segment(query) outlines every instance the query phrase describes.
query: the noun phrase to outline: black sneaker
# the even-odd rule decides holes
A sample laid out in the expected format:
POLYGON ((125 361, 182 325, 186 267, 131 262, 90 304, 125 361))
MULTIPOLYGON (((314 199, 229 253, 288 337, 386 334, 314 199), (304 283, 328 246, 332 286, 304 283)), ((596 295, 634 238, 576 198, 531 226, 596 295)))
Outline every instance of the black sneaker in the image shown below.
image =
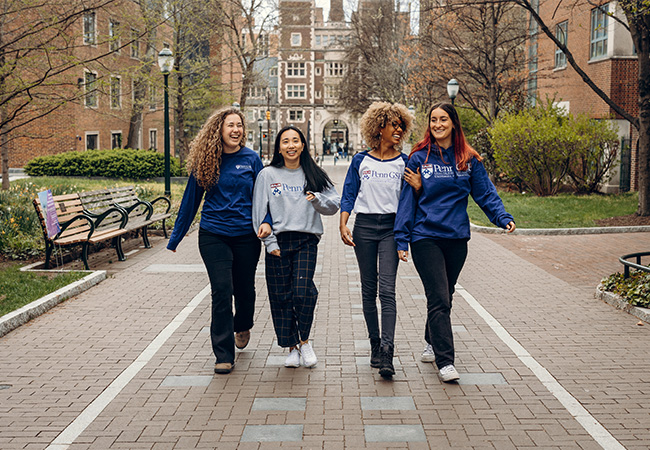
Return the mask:
POLYGON ((381 354, 381 363, 379 373, 382 377, 390 379, 395 374, 395 370, 393 364, 393 349, 387 346, 383 346, 381 354))

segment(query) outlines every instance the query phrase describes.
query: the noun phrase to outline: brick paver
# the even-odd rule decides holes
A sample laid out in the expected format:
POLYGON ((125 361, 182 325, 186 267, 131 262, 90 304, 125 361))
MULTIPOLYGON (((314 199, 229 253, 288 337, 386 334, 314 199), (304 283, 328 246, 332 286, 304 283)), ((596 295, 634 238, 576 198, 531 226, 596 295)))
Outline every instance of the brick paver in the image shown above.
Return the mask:
MULTIPOLYGON (((400 264, 398 281, 397 372, 393 382, 386 381, 367 365, 366 330, 361 315, 359 281, 353 251, 339 242, 338 216, 325 219, 325 234, 320 245, 317 280, 320 292, 312 338, 320 363, 313 369, 281 367, 285 353, 275 344, 261 262, 258 269, 256 322, 248 348, 238 353, 235 372, 226 376, 214 376, 209 334, 209 298, 197 305, 150 359, 76 439, 70 449, 317 448, 595 449, 602 448, 463 297, 456 294, 453 313, 459 372, 506 383, 440 384, 433 365, 419 362, 426 304, 412 263, 400 264), (302 425, 302 441, 241 442, 263 429, 258 425, 302 425), (372 442, 373 426, 399 426, 408 441, 372 442), (267 406, 271 398, 298 399, 288 411, 267 406), (208 386, 202 385, 206 375, 212 377, 208 386), (428 442, 417 441, 422 431, 428 442)), ((627 235, 525 237, 473 235, 467 264, 458 282, 520 345, 626 449, 650 449, 650 357, 647 350, 650 326, 637 326, 638 320, 592 297, 599 278, 618 269, 617 257, 624 253, 642 250, 650 244, 650 235, 638 233, 627 235)), ((195 231, 184 240, 177 253, 166 252, 163 239, 157 239, 153 249, 139 251, 124 262, 109 263, 111 278, 0 339, 0 385, 12 385, 0 391, 0 449, 45 448, 127 368, 208 283, 204 272, 144 272, 151 264, 201 264, 195 231)), ((326 167, 340 187, 347 167, 339 165, 326 167)))

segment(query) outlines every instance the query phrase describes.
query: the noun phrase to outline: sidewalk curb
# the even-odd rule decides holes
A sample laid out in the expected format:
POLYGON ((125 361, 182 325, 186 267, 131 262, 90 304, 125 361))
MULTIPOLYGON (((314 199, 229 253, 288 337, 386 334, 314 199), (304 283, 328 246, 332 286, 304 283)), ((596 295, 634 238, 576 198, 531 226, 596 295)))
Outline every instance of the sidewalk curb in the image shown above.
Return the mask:
POLYGON ((650 323, 650 309, 631 305, 626 301, 620 295, 604 290, 602 284, 596 288, 594 296, 598 299, 630 314, 647 323, 650 323))
MULTIPOLYGON (((650 232, 650 226, 622 226, 620 227, 603 227, 581 228, 532 228, 526 229, 522 228, 518 228, 511 234, 516 235, 576 235, 599 234, 625 233, 646 232, 650 232)), ((487 234, 504 234, 507 232, 501 228, 493 227, 479 226, 470 223, 470 230, 476 232, 487 234)))
MULTIPOLYGON (((54 292, 32 302, 12 312, 0 317, 0 338, 15 329, 33 319, 43 314, 53 307, 67 299, 77 295, 87 290, 107 278, 106 271, 101 270, 99 271, 93 271, 83 278, 73 283, 63 287, 54 292)), ((29 271, 32 265, 20 269, 29 271)), ((37 262, 35 265, 42 264, 37 262)))

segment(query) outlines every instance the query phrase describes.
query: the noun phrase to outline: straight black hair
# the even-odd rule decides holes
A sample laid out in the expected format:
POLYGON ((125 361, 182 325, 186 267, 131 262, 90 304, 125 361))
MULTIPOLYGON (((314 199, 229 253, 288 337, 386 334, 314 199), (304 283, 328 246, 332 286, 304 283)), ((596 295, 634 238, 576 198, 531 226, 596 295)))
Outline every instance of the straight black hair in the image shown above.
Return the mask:
POLYGON ((321 192, 334 185, 325 171, 317 165, 311 156, 306 140, 301 130, 293 125, 288 125, 279 130, 275 140, 273 157, 269 165, 280 168, 284 166, 284 159, 280 152, 280 143, 283 133, 289 130, 293 130, 297 132, 303 145, 303 150, 300 156, 300 165, 305 175, 306 183, 303 192, 321 192))

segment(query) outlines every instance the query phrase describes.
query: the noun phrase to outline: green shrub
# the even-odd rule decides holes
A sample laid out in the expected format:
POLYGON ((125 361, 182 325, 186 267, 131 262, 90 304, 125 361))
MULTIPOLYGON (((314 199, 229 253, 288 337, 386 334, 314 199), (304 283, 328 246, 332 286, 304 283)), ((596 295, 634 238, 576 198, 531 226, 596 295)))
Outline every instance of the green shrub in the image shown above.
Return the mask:
MULTIPOLYGON (((77 152, 68 152, 55 155, 37 157, 28 162, 24 169, 27 174, 33 176, 77 176, 140 179, 144 179, 164 176, 164 154, 151 150, 116 149, 112 150, 92 150, 77 152)), ((177 158, 171 158, 170 163, 170 176, 180 176, 182 172, 177 158)))
POLYGON ((650 273, 642 271, 632 271, 627 279, 624 278, 623 274, 617 273, 609 276, 601 281, 605 290, 615 293, 621 296, 629 303, 635 306, 650 308, 650 273))

